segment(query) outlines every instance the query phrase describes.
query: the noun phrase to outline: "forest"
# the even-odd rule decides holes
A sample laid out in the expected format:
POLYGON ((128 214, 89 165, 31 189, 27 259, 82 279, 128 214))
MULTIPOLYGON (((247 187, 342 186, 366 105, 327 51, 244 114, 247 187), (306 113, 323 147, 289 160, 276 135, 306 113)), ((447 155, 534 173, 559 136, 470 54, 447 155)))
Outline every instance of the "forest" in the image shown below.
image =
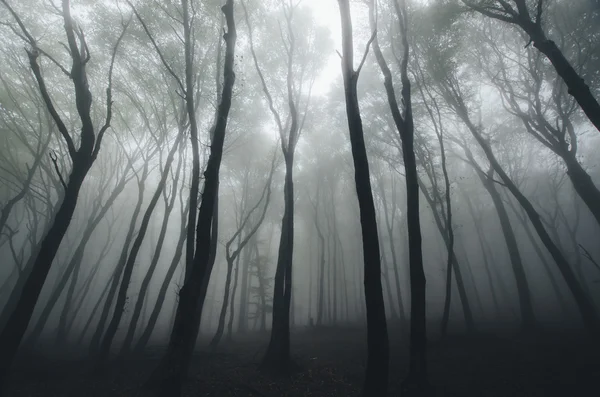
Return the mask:
POLYGON ((138 397, 231 396, 574 397, 600 395, 600 151, 600 0, 0 0, 0 396, 134 396, 138 397))

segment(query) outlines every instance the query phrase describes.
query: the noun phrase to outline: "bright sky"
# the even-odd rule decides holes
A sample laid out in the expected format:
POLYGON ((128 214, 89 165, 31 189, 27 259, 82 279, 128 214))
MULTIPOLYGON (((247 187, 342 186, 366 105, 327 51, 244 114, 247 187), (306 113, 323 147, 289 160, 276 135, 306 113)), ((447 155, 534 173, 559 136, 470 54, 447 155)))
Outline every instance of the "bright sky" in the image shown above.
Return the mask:
POLYGON ((335 49, 341 52, 341 31, 340 18, 338 4, 336 0, 304 0, 304 4, 312 8, 318 24, 329 27, 331 32, 331 37, 334 43, 334 49, 330 55, 326 66, 317 80, 313 89, 313 93, 317 95, 323 94, 327 92, 332 81, 341 75, 341 68, 338 55, 335 53, 335 49))

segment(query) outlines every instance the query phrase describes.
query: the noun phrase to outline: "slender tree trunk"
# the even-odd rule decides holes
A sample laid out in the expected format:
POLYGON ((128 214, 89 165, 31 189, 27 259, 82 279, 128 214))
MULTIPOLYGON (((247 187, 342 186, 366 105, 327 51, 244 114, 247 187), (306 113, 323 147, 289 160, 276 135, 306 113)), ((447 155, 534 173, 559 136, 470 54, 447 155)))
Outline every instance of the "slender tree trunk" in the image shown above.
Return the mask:
POLYGON ((113 304, 127 259, 130 245, 134 235, 137 222, 143 202, 145 183, 148 173, 148 162, 146 162, 143 169, 142 174, 138 181, 138 187, 139 195, 129 225, 128 229, 116 268, 117 276, 112 279, 106 300, 102 309, 99 322, 93 335, 90 343, 89 352, 91 356, 96 356, 99 350, 109 314, 113 304))
MULTIPOLYGON (((355 184, 359 204, 363 249, 365 302, 367 309, 367 345, 368 349, 365 380, 361 394, 366 397, 386 396, 388 387, 389 355, 389 347, 387 324, 385 313, 385 307, 381 282, 381 267, 379 241, 375 209, 371 185, 368 159, 365 143, 357 91, 357 84, 361 65, 358 70, 354 70, 353 41, 352 24, 349 0, 338 0, 342 27, 342 70, 344 83, 346 110, 354 167, 355 175, 355 184)), ((420 314, 419 297, 413 300, 413 316, 420 314)), ((416 279, 417 284, 412 287, 418 290, 419 286, 416 279)), ((413 244, 418 245, 418 241, 414 240, 413 244)), ((421 325, 417 319, 414 323, 421 325)), ((413 277, 418 275, 413 271, 413 277)), ((414 215, 410 221, 414 221, 414 215)), ((418 209, 416 215, 418 220, 418 209)))
POLYGON ((153 332, 160 313, 164 304, 165 299, 174 274, 177 269, 183 255, 183 247, 186 240, 187 232, 186 224, 183 219, 189 209, 189 200, 185 208, 182 213, 182 225, 179 237, 172 260, 167 270, 167 272, 159 290, 157 298, 149 317, 148 321, 134 348, 134 353, 141 353, 147 345, 153 332))
MULTIPOLYGON (((234 56, 236 37, 233 0, 228 0, 222 8, 227 22, 227 30, 224 34, 226 46, 223 87, 221 101, 218 106, 214 129, 214 135, 205 173, 205 183, 196 228, 196 245, 192 266, 187 269, 185 281, 179 292, 179 300, 168 348, 159 365, 147 383, 147 389, 162 397, 179 397, 182 392, 182 384, 190 365, 200 323, 200 318, 203 301, 201 298, 203 286, 208 283, 212 269, 210 265, 211 257, 211 244, 216 236, 211 232, 214 219, 218 188, 219 173, 221 162, 229 112, 231 107, 233 86, 235 81, 234 64, 234 56)), ((195 211, 195 207, 190 207, 190 211, 195 211)), ((186 5, 184 13, 189 11, 186 5)), ((188 87, 188 95, 192 92, 188 87)))
POLYGON ((533 307, 531 299, 531 294, 525 271, 522 263, 517 241, 504 204, 493 183, 490 179, 484 180, 482 175, 482 182, 489 193, 491 197, 499 219, 511 261, 513 273, 516 281, 521 317, 521 325, 523 330, 530 330, 535 327, 536 323, 533 307))
POLYGON ((84 327, 80 333, 75 346, 80 346, 87 331, 92 322, 96 312, 100 306, 109 289, 110 286, 114 279, 119 277, 118 269, 115 269, 112 274, 112 275, 106 284, 102 292, 96 302, 92 310, 84 327))
POLYGON ((481 250, 484 266, 490 287, 490 290, 495 308, 497 313, 500 313, 500 307, 497 294, 494 283, 492 275, 490 269, 490 265, 488 256, 484 241, 484 235, 482 227, 481 228, 480 218, 478 218, 476 214, 471 200, 468 194, 464 194, 465 200, 470 214, 473 220, 475 226, 475 230, 478 236, 479 245, 481 250))
POLYGON ((523 207, 542 242, 548 250, 553 258, 576 302, 586 329, 595 335, 600 329, 600 319, 592 301, 582 287, 568 262, 551 238, 545 228, 538 213, 530 202, 521 192, 505 172, 496 158, 489 144, 480 133, 478 129, 469 119, 468 112, 461 99, 451 98, 452 104, 459 117, 461 118, 481 147, 490 163, 503 182, 519 203, 523 207))
MULTIPOLYGON (((179 161, 171 193, 171 197, 168 200, 165 195, 165 211, 161 225, 158 238, 156 242, 150 265, 142 281, 136 302, 129 325, 128 330, 122 345, 120 353, 121 356, 127 355, 131 350, 132 344, 134 339, 138 321, 146 299, 149 286, 159 261, 166 236, 169 221, 175 202, 178 180, 181 168, 183 162, 179 161)), ((165 167, 165 173, 167 173, 168 167, 165 167)))
MULTIPOLYGON (((210 343, 210 347, 214 349, 217 347, 222 337, 225 326, 225 323, 231 288, 232 275, 234 266, 239 266, 240 256, 239 255, 235 258, 228 258, 227 263, 227 270, 223 301, 221 309, 216 333, 210 343)), ((242 238, 241 233, 238 237, 238 246, 242 238)), ((233 296, 232 299, 233 302, 233 296)))
MULTIPOLYGON (((436 209, 436 204, 425 188, 423 183, 419 181, 419 185, 432 211, 436 225, 448 250, 452 253, 451 265, 454 272, 461 305, 465 319, 467 331, 471 333, 476 330, 470 303, 467 295, 462 272, 462 267, 459 263, 453 248, 451 248, 448 240, 448 236, 445 229, 439 213, 436 209)), ((446 319, 442 321, 442 328, 445 328, 444 322, 448 322, 450 305, 445 303, 445 309, 443 317, 446 319)), ((448 298, 452 292, 447 289, 450 288, 446 283, 446 295, 448 298)), ((450 277, 448 274, 446 278, 450 277)))
MULTIPOLYGON (((242 275, 241 280, 240 301, 239 314, 238 333, 245 333, 248 329, 248 309, 249 285, 248 287, 249 279, 249 261, 245 259, 242 263, 242 275)), ((255 241, 257 237, 253 236, 251 240, 255 241)), ((253 242, 250 243, 252 246, 253 242)))
POLYGON ((561 290, 560 286, 553 273, 551 267, 534 236, 527 221, 526 214, 523 214, 523 209, 519 213, 516 207, 510 199, 509 197, 507 201, 526 233, 531 244, 548 276, 553 290, 565 314, 567 314, 571 311, 568 306, 565 298, 561 290))
POLYGON ((238 284, 239 274, 239 254, 237 262, 235 268, 235 275, 233 287, 231 295, 230 306, 230 313, 227 330, 227 339, 230 340, 232 339, 233 329, 233 325, 235 314, 235 301, 238 284))
POLYGON ((286 371, 290 369, 291 360, 290 353, 290 327, 289 323, 292 286, 292 267, 294 223, 294 201, 293 178, 293 154, 288 151, 285 155, 286 171, 284 186, 284 211, 280 241, 273 296, 273 310, 271 336, 267 351, 263 359, 263 366, 273 370, 286 371))
POLYGON ((4 383, 10 367, 29 323, 39 296, 51 267, 52 262, 65 235, 75 210, 80 189, 92 163, 90 159, 85 157, 83 154, 74 160, 73 167, 69 180, 66 186, 64 198, 57 213, 53 223, 48 232, 41 242, 40 248, 32 267, 31 272, 24 283, 19 300, 14 309, 0 335, 0 389, 4 387, 4 383))

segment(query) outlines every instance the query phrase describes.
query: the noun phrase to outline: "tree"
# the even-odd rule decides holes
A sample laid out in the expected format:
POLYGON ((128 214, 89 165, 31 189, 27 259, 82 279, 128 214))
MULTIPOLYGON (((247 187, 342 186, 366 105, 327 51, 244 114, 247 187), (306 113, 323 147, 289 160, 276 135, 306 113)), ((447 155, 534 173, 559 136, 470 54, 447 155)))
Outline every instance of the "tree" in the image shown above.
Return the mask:
MULTIPOLYGON (((226 250, 227 272, 224 297, 219 319, 218 328, 210 344, 212 348, 216 348, 223 334, 231 284, 231 277, 234 264, 237 263, 239 268, 239 255, 261 226, 264 220, 269 205, 271 194, 271 186, 275 165, 276 156, 274 156, 271 165, 271 169, 261 195, 255 205, 254 204, 245 215, 243 211, 245 204, 243 198, 241 204, 242 208, 241 217, 237 230, 227 242, 225 246, 226 250), (263 208, 254 224, 249 223, 251 218, 263 201, 264 201, 263 208), (237 247, 232 251, 231 246, 237 239, 237 247), (250 229, 243 236, 244 230, 249 227, 250 229)), ((231 310, 230 319, 233 319, 233 310, 231 310)), ((232 294, 232 305, 233 307, 234 296, 232 294)), ((247 179, 245 189, 248 190, 247 179)))
POLYGON ((354 166, 356 191, 359 203, 363 250, 365 299, 367 310, 367 344, 368 348, 365 380, 362 391, 362 396, 386 396, 388 385, 389 367, 388 334, 381 280, 381 264, 378 232, 374 202, 370 179, 369 164, 364 139, 364 134, 357 92, 357 82, 368 53, 368 48, 377 35, 375 30, 368 43, 358 68, 354 69, 354 57, 352 23, 349 0, 338 0, 342 26, 342 50, 341 59, 346 107, 346 112, 354 166))
POLYGON ((468 7, 484 15, 520 27, 529 37, 529 42, 542 53, 553 65, 557 73, 567 86, 569 94, 574 97, 577 102, 592 124, 600 131, 600 105, 594 96, 585 81, 573 67, 556 43, 547 37, 543 27, 542 15, 545 9, 544 0, 536 0, 535 8, 529 6, 527 0, 480 0, 476 1, 462 0, 468 7))
MULTIPOLYGON (((376 59, 384 78, 384 85, 389 107, 397 130, 402 142, 402 154, 404 162, 407 200, 407 220, 409 244, 409 259, 411 294, 411 312, 410 353, 409 376, 403 384, 404 393, 424 393, 427 387, 427 363, 426 356, 427 350, 425 286, 426 282, 424 271, 421 244, 421 228, 419 216, 419 186, 414 145, 414 124, 412 111, 411 90, 411 84, 408 74, 409 50, 407 3, 403 0, 399 2, 394 0, 393 5, 402 43, 402 53, 398 60, 402 87, 401 92, 401 106, 398 102, 394 88, 393 77, 390 69, 379 46, 378 38, 374 35, 373 48, 376 59)), ((374 2, 370 2, 370 15, 371 27, 375 32, 377 16, 374 2)))
POLYGON ((294 180, 293 175, 295 150, 305 122, 317 65, 312 65, 314 70, 309 70, 308 82, 304 81, 309 63, 307 57, 301 58, 303 48, 299 45, 304 43, 296 38, 294 18, 299 6, 291 1, 281 3, 285 22, 285 30, 280 26, 285 68, 285 87, 284 94, 287 110, 284 116, 278 105, 278 99, 273 97, 255 51, 254 34, 246 6, 242 0, 249 37, 250 49, 257 74, 270 111, 275 121, 278 132, 286 170, 284 184, 284 208, 275 278, 271 337, 262 363, 265 368, 286 372, 291 365, 290 352, 290 312, 292 292, 292 268, 294 244, 294 180), (301 109, 301 95, 306 95, 304 102, 304 109, 301 109), (304 92, 308 87, 308 93, 304 92))
MULTIPOLYGON (((234 0, 228 0, 222 8, 226 21, 227 29, 223 36, 226 46, 224 64, 223 86, 213 132, 213 140, 204 176, 204 189, 198 215, 196 230, 195 252, 192 267, 187 269, 184 283, 179 292, 179 299, 168 347, 166 353, 145 386, 159 396, 180 396, 182 391, 182 382, 187 373, 191 360, 199 327, 201 311, 204 301, 201 297, 204 283, 206 284, 212 270, 210 264, 212 239, 216 237, 211 234, 218 181, 229 112, 231 107, 233 90, 235 79, 234 65, 235 45, 237 36, 234 15, 234 0)), ((187 20, 188 4, 183 0, 184 20, 187 20)), ((186 94, 191 96, 193 85, 190 81, 186 94)), ((188 116, 196 110, 188 105, 188 116)), ((190 212, 196 211, 190 201, 190 212)))
POLYGON ((520 120, 528 133, 562 159, 567 169, 567 173, 577 193, 584 202, 596 220, 600 225, 600 191, 593 181, 590 175, 578 158, 578 142, 580 138, 575 124, 577 107, 568 96, 564 85, 546 72, 547 68, 539 52, 535 52, 531 49, 515 50, 509 38, 502 48, 489 36, 497 36, 498 28, 490 23, 483 29, 484 47, 478 51, 482 63, 487 66, 479 66, 494 85, 502 97, 502 102, 506 110, 520 120), (545 87, 552 84, 552 89, 550 95, 545 94, 545 87), (515 79, 519 84, 514 84, 515 79), (493 71, 492 65, 496 66, 493 71))
POLYGON ((112 72, 118 47, 126 31, 127 23, 123 28, 113 48, 108 75, 108 85, 106 91, 106 114, 104 124, 97 130, 91 117, 92 103, 92 95, 89 88, 86 68, 91 56, 83 32, 75 25, 71 16, 69 0, 62 0, 62 14, 69 52, 72 62, 70 71, 57 63, 63 73, 71 78, 75 94, 77 111, 82 125, 79 137, 80 143, 78 149, 71 133, 58 112, 50 95, 38 61, 40 55, 51 57, 38 47, 37 42, 20 18, 6 0, 1 1, 17 23, 21 31, 20 35, 30 47, 27 51, 30 67, 35 77, 45 104, 67 146, 72 165, 67 181, 61 175, 61 183, 64 189, 62 200, 54 221, 40 244, 35 256, 31 271, 23 287, 20 298, 0 336, 0 387, 3 387, 8 370, 31 318, 34 308, 55 256, 71 221, 81 187, 100 150, 103 137, 110 126, 112 115, 112 72))

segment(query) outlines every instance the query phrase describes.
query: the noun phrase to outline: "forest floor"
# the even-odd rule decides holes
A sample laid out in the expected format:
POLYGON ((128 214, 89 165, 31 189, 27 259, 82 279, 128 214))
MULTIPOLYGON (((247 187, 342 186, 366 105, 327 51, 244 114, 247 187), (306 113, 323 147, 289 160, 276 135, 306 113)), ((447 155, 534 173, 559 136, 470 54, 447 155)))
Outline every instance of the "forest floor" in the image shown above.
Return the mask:
MULTIPOLYGON (((505 337, 482 335, 474 337, 450 336, 444 342, 431 341, 429 352, 429 371, 434 397, 507 397, 511 396, 536 397, 580 397, 600 395, 600 343, 591 344, 588 337, 580 334, 556 332, 533 336, 505 337)), ((274 397, 359 396, 365 361, 365 334, 363 330, 347 328, 301 329, 292 334, 293 356, 300 369, 289 377, 274 377, 260 371, 259 364, 269 337, 264 335, 253 335, 231 341, 223 340, 220 348, 215 353, 199 352, 195 357, 195 363, 185 387, 185 396, 263 396, 274 397)), ((158 353, 115 365, 111 369, 101 375, 92 371, 93 366, 85 361, 22 355, 9 379, 6 396, 71 396, 76 397, 137 396, 137 387, 157 362, 158 353)), ((394 343, 397 330, 391 329, 390 396, 399 396, 400 383, 407 370, 408 353, 406 342, 394 343)))

